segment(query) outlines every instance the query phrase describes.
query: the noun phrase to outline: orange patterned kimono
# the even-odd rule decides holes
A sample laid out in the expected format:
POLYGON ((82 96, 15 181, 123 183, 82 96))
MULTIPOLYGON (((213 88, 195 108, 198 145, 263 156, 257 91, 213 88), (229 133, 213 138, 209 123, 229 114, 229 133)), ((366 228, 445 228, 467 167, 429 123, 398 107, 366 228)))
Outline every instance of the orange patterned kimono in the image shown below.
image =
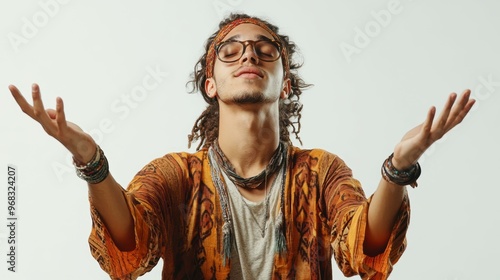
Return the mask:
MULTIPOLYGON (((91 203, 93 226, 89 241, 92 254, 104 270, 114 279, 134 279, 149 271, 163 258, 162 279, 228 279, 231 264, 222 265, 222 217, 219 197, 213 184, 206 148, 193 154, 185 153, 168 154, 147 164, 134 178, 124 193, 135 222, 136 247, 133 251, 123 252, 116 247, 98 213, 91 203)), ((359 274, 362 279, 386 279, 406 247, 405 236, 409 221, 409 200, 405 197, 385 252, 375 257, 364 256, 363 246, 369 201, 365 196, 359 182, 352 177, 352 172, 340 158, 323 150, 304 150, 289 146, 288 157, 288 167, 284 192, 287 252, 283 255, 275 254, 272 279, 332 279, 332 254, 343 273, 347 276, 359 274)))

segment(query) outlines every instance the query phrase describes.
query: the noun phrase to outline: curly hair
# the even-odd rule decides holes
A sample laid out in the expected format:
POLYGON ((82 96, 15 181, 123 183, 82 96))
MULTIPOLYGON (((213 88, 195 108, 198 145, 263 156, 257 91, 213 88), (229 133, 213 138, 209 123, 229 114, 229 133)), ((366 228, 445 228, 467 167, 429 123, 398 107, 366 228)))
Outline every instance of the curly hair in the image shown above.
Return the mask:
POLYGON ((188 136, 188 147, 191 147, 192 142, 200 140, 197 150, 201 148, 208 148, 214 140, 218 137, 219 125, 219 106, 217 100, 208 96, 205 90, 205 82, 207 79, 206 71, 207 63, 206 58, 210 47, 218 33, 223 27, 235 20, 243 18, 251 18, 259 20, 268 26, 279 38, 283 46, 288 53, 289 77, 291 84, 291 91, 286 99, 279 101, 279 122, 280 140, 291 144, 290 136, 290 132, 294 134, 296 139, 302 144, 299 134, 301 126, 300 122, 301 116, 301 111, 303 106, 300 101, 300 96, 303 90, 309 87, 298 74, 297 71, 302 65, 293 61, 293 56, 297 51, 297 46, 285 35, 279 34, 279 28, 262 19, 239 13, 230 15, 219 23, 219 30, 212 34, 207 40, 205 44, 205 52, 195 65, 194 70, 191 76, 193 78, 187 83, 193 86, 191 93, 200 91, 204 99, 208 104, 206 108, 195 122, 191 132, 188 136))

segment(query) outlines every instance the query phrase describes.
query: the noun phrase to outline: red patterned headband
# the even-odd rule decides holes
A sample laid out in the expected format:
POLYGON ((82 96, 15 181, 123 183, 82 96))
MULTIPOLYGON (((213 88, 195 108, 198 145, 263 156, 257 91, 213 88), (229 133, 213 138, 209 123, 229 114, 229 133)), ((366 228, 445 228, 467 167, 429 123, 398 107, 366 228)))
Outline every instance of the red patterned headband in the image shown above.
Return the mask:
MULTIPOLYGON (((282 41, 277 34, 273 31, 263 22, 257 19, 251 18, 241 18, 230 22, 221 28, 209 47, 206 58, 206 78, 211 78, 213 75, 213 70, 215 62, 216 54, 215 48, 232 29, 241 24, 245 23, 249 23, 254 24, 263 28, 273 36, 273 39, 281 43, 282 41)), ((289 69, 288 54, 285 46, 282 45, 281 56, 284 70, 285 72, 285 77, 289 77, 289 69)))

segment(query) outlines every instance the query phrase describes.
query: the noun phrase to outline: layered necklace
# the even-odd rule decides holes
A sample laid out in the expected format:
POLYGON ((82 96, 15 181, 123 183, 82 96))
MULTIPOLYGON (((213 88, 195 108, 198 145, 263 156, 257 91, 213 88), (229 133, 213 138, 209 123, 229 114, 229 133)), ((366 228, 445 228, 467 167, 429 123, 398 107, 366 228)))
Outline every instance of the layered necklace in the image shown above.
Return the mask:
MULTIPOLYGON (((267 192, 267 178, 274 174, 283 164, 284 168, 281 189, 281 195, 280 212, 278 216, 275 230, 277 239, 275 251, 279 253, 286 251, 286 247, 284 233, 284 219, 283 214, 284 186, 286 174, 287 145, 281 141, 278 146, 265 169, 260 173, 255 176, 247 178, 243 178, 236 173, 235 169, 221 150, 217 140, 216 139, 210 147, 208 152, 211 169, 212 179, 216 188, 220 195, 220 199, 224 224, 222 228, 223 236, 223 265, 230 256, 232 240, 232 218, 227 190, 223 181, 221 172, 222 170, 233 183, 234 183, 239 192, 239 187, 247 189, 255 189, 263 184, 266 192, 265 199, 265 206, 264 225, 260 226, 256 217, 252 215, 260 230, 263 238, 267 227, 267 221, 269 217, 269 198, 267 192)), ((249 206, 242 197, 243 202, 249 209, 252 212, 249 206)))
POLYGON ((281 166, 283 162, 286 158, 286 152, 285 145, 281 141, 278 146, 265 169, 260 173, 252 177, 244 178, 237 174, 233 166, 222 151, 219 145, 217 139, 212 146, 215 152, 215 159, 224 172, 235 185, 242 188, 249 189, 254 189, 265 183, 265 182, 270 174, 274 174, 281 166))
MULTIPOLYGON (((254 212, 255 210, 249 205, 238 187, 236 187, 237 192, 238 191, 241 202, 243 203, 248 210, 255 224, 256 224, 260 231, 261 237, 264 238, 268 227, 267 228, 268 223, 267 222, 269 219, 270 209, 269 205, 270 201, 270 194, 268 197, 268 195, 271 191, 274 185, 274 182, 271 182, 270 186, 268 191, 268 185, 267 176, 265 176, 265 179, 263 184, 264 188, 265 195, 264 200, 264 211, 265 211, 262 224, 261 226, 261 223, 255 215, 254 212)), ((257 216, 261 215, 257 212, 257 216)))

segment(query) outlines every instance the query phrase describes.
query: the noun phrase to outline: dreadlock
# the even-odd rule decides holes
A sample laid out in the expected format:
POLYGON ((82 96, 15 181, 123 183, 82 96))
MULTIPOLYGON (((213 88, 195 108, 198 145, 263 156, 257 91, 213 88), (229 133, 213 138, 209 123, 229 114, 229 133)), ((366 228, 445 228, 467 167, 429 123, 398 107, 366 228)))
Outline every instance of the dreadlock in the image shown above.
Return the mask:
POLYGON ((209 48, 221 28, 234 20, 244 18, 254 18, 266 24, 272 31, 278 35, 284 47, 288 53, 288 62, 290 70, 289 77, 291 84, 291 91, 286 99, 279 101, 279 120, 280 140, 291 144, 290 136, 290 132, 294 134, 296 139, 302 144, 299 134, 301 127, 300 121, 301 117, 301 111, 303 106, 299 101, 302 90, 310 86, 310 84, 306 84, 298 74, 297 70, 303 65, 292 61, 293 55, 297 50, 296 44, 289 40, 288 36, 279 34, 279 28, 262 19, 244 14, 232 14, 219 23, 219 30, 212 34, 207 40, 205 44, 205 52, 195 65, 191 80, 187 83, 193 86, 191 93, 201 91, 203 98, 208 104, 206 108, 195 122, 191 132, 188 136, 188 147, 191 147, 192 142, 200 140, 197 150, 201 148, 208 148, 214 140, 218 137, 219 119, 219 106, 217 100, 208 96, 205 90, 206 72, 207 63, 206 59, 209 48))

